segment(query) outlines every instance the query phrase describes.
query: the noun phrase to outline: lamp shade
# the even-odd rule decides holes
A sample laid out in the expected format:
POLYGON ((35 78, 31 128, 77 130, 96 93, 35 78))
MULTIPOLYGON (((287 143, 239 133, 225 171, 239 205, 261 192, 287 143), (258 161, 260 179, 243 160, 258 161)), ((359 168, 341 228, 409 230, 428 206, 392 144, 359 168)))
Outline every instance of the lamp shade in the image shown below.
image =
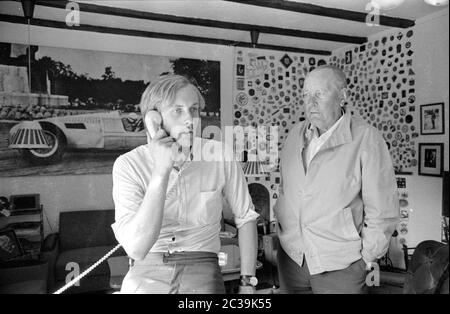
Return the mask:
POLYGON ((35 5, 36 0, 21 0, 23 12, 24 12, 24 17, 28 19, 34 18, 33 17, 35 5))
POLYGON ((9 143, 10 143, 8 147, 18 149, 24 148, 29 149, 46 149, 51 148, 39 123, 35 121, 25 121, 20 124, 20 127, 16 129, 14 133, 10 134, 9 143))
POLYGON ((252 29, 250 32, 251 38, 251 42, 254 48, 257 44, 260 32, 256 29, 252 29))

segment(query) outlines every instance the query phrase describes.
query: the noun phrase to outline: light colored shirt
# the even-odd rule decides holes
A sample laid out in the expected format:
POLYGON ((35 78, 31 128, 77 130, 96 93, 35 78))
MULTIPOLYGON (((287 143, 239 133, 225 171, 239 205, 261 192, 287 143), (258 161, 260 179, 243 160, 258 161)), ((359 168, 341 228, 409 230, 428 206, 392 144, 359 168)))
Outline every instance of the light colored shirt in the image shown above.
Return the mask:
POLYGON ((399 204, 397 187, 391 158, 385 142, 377 130, 361 119, 352 116, 348 111, 336 128, 311 161, 307 173, 303 167, 302 152, 306 145, 305 133, 308 127, 307 121, 298 124, 291 130, 281 152, 281 172, 282 184, 274 211, 279 225, 278 232, 281 246, 292 259, 301 266, 306 258, 310 273, 314 274, 346 268, 362 257, 366 263, 382 257, 387 251, 391 237, 399 221, 399 204))
MULTIPOLYGON (((222 158, 218 161, 189 161, 184 164, 179 171, 173 169, 170 174, 166 196, 162 225, 159 237, 149 252, 202 251, 220 253, 220 241, 219 234, 221 226, 222 210, 222 199, 225 198, 231 209, 237 229, 248 222, 256 220, 259 215, 255 211, 244 175, 239 162, 222 158)), ((142 145, 125 154, 121 155, 115 162, 113 169, 113 198, 115 206, 115 223, 111 226, 120 244, 124 238, 122 226, 130 215, 134 215, 139 208, 152 175, 153 163, 146 147, 142 145)), ((203 147, 207 140, 196 138, 196 142, 200 140, 203 147)), ((214 145, 222 145, 219 141, 214 145)))
POLYGON ((333 125, 333 126, 326 131, 326 132, 319 136, 317 128, 311 125, 311 123, 306 133, 306 137, 309 138, 309 144, 305 147, 306 164, 306 168, 308 168, 311 161, 323 145, 328 139, 337 127, 343 118, 343 114, 333 125))

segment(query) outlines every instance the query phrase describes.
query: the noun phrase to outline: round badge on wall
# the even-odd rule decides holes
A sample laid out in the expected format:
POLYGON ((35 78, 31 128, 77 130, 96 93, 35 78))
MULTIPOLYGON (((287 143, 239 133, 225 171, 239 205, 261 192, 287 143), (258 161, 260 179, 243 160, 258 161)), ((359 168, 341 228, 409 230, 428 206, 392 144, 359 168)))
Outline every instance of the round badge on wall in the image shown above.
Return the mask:
POLYGON ((260 97, 256 96, 252 97, 251 99, 254 104, 258 104, 260 101, 260 97))
POLYGON ((407 115, 405 118, 406 123, 410 124, 410 122, 411 124, 413 120, 413 116, 411 115, 407 115))
POLYGON ((242 92, 241 92, 236 95, 236 101, 238 105, 243 106, 247 105, 248 101, 248 97, 246 93, 242 92))

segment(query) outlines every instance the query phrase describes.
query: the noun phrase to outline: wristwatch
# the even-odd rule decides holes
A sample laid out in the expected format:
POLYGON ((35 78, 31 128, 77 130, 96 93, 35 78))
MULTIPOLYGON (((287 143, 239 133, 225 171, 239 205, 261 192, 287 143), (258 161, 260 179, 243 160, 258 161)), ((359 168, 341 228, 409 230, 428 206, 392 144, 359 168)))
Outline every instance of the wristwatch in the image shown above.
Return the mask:
POLYGON ((258 283, 258 279, 254 276, 245 275, 241 275, 240 278, 240 286, 249 286, 256 287, 256 286, 258 283))

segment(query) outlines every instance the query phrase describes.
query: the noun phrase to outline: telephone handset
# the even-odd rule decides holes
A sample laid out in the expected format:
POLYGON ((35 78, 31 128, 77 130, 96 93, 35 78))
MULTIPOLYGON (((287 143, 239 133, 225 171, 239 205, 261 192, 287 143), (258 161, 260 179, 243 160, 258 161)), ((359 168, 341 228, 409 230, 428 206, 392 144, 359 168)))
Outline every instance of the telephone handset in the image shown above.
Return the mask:
POLYGON ((147 141, 149 142, 154 138, 158 131, 162 129, 162 118, 159 112, 155 110, 150 110, 145 116, 145 124, 147 128, 148 132, 147 133, 147 141))
MULTIPOLYGON (((166 131, 162 128, 162 116, 158 111, 154 110, 150 110, 145 116, 145 123, 147 127, 148 132, 147 133, 147 142, 149 143, 155 137, 158 132, 164 132, 164 136, 169 136, 166 131)), ((175 142, 174 144, 177 150, 172 151, 173 157, 176 162, 182 160, 184 165, 186 158, 182 151, 182 147, 175 142)))

